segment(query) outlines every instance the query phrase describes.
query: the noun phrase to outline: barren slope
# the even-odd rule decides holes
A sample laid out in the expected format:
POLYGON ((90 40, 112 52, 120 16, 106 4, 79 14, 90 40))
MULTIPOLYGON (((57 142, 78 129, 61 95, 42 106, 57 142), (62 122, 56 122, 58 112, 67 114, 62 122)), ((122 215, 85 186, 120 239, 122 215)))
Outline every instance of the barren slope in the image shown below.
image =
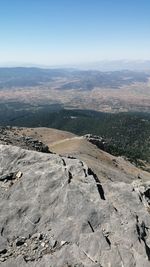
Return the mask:
POLYGON ((68 132, 55 129, 42 127, 36 128, 25 128, 21 127, 23 128, 16 128, 16 131, 18 134, 19 135, 32 136, 30 137, 36 138, 40 140, 44 143, 48 145, 49 145, 53 142, 60 140, 67 139, 65 138, 70 138, 75 136, 75 134, 68 132))
POLYGON ((58 153, 62 155, 71 155, 84 161, 88 166, 93 169, 95 173, 103 179, 119 180, 126 181, 130 181, 139 177, 139 179, 143 177, 149 179, 150 175, 149 173, 143 171, 132 164, 121 157, 116 157, 109 154, 99 149, 94 145, 90 143, 83 137, 74 137, 72 138, 55 142, 49 145, 50 150, 54 152, 58 153), (120 174, 121 171, 121 176, 120 174))
POLYGON ((47 147, 44 145, 48 145, 50 151, 66 156, 72 156, 77 158, 87 163, 88 166, 93 169, 95 173, 105 179, 112 179, 118 180, 122 179, 124 181, 128 180, 130 181, 136 178, 145 177, 149 177, 149 174, 136 167, 132 164, 121 157, 116 157, 109 154, 99 149, 94 145, 87 141, 85 137, 80 137, 68 132, 62 131, 56 129, 44 128, 26 128, 10 127, 5 128, 0 136, 0 143, 5 144, 12 144, 26 149, 39 150, 37 151, 47 152, 47 147), (120 170, 123 173, 120 179, 120 170), (43 143, 39 143, 35 140, 39 140, 43 143))
POLYGON ((20 140, 21 136, 25 138, 39 138, 48 145, 51 151, 61 154, 48 154, 32 151, 28 151, 11 145, 0 145, 0 251, 0 258, 1 266, 6 267, 103 267, 148 267, 150 263, 150 216, 149 212, 150 190, 150 177, 149 173, 142 171, 121 157, 115 157, 99 149, 94 145, 88 142, 85 137, 81 137, 53 129, 40 128, 30 129, 8 128, 6 133, 8 141, 13 143, 16 139, 20 140))
MULTIPOLYGON (((149 204, 150 194, 150 183, 145 176, 137 180, 131 173, 132 167, 127 163, 126 167, 129 166, 129 173, 122 171, 121 166, 115 167, 111 161, 111 156, 105 153, 99 154, 98 160, 100 164, 101 173, 107 170, 110 176, 109 179, 105 179, 99 172, 99 177, 82 161, 77 159, 73 159, 56 155, 24 150, 17 147, 5 145, 0 145, 0 247, 0 261, 2 267, 96 267, 148 267, 150 263, 150 236, 149 232, 150 224, 149 204)), ((84 147, 84 143, 80 142, 80 148, 84 147)), ((94 149, 92 155, 98 155, 94 149)))

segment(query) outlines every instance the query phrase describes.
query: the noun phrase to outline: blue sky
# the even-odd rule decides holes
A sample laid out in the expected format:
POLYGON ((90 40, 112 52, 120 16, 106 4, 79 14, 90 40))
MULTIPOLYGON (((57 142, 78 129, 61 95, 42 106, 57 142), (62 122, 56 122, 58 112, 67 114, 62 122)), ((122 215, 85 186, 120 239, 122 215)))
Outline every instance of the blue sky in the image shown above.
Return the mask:
POLYGON ((73 64, 103 60, 124 59, 150 59, 150 0, 0 0, 0 64, 15 63, 21 64, 24 63, 30 63, 42 65, 73 64))

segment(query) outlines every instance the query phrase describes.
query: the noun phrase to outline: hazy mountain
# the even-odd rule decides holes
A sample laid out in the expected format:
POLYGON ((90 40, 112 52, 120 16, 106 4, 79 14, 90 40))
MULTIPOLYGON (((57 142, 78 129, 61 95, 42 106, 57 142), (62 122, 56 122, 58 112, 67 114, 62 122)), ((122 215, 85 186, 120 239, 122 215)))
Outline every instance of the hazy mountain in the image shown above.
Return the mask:
POLYGON ((119 87, 125 85, 131 84, 135 82, 147 82, 150 74, 143 72, 130 71, 128 70, 103 72, 101 71, 91 70, 85 71, 87 70, 69 69, 51 69, 29 68, 23 68, 19 67, 17 68, 0 68, 0 88, 23 87, 42 85, 52 81, 56 81, 56 87, 57 85, 57 79, 66 79, 64 85, 60 85, 60 89, 74 89, 91 90, 95 87, 101 87, 108 88, 119 87))
POLYGON ((150 71, 150 60, 131 60, 124 59, 120 60, 101 60, 97 61, 74 64, 50 65, 44 65, 29 63, 22 63, 22 64, 13 62, 15 63, 10 62, 3 64, 1 62, 0 66, 1 68, 3 67, 7 67, 7 68, 11 67, 11 68, 20 66, 25 68, 26 67, 31 68, 58 69, 68 69, 72 68, 86 70, 91 70, 110 71, 126 70, 143 71, 150 71))

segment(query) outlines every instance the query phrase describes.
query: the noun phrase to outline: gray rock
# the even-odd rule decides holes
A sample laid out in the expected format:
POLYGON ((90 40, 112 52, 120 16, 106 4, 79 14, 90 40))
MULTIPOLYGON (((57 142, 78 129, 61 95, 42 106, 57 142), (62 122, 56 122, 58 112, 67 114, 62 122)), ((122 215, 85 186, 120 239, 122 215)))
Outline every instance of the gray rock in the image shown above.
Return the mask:
POLYGON ((114 267, 146 267, 150 266, 150 218, 149 203, 150 195, 149 193, 150 183, 138 179, 129 183, 117 180, 115 181, 106 180, 101 183, 101 177, 97 177, 92 170, 89 169, 84 162, 74 158, 67 158, 59 156, 55 154, 45 154, 33 151, 24 150, 20 148, 4 145, 0 145, 0 176, 6 173, 18 173, 18 169, 23 175, 12 184, 7 187, 3 186, 3 180, 0 184, 0 220, 1 230, 0 249, 2 253, 0 257, 1 266, 8 267, 16 266, 27 267, 35 266, 42 267, 46 266, 57 267, 71 266, 100 267, 105 267, 109 266, 114 267))
POLYGON ((16 246, 22 246, 25 242, 26 239, 24 237, 21 237, 17 238, 16 242, 16 246))
POLYGON ((7 251, 7 240, 3 237, 1 235, 0 240, 0 255, 5 254, 7 251))

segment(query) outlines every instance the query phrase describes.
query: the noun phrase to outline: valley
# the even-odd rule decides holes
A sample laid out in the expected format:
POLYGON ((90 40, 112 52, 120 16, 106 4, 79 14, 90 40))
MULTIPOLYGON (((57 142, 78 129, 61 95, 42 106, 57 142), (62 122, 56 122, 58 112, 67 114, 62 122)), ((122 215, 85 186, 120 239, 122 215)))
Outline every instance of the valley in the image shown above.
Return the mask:
POLYGON ((49 70, 29 68, 7 68, 5 69, 0 69, 0 103, 9 102, 18 102, 26 104, 37 105, 57 104, 70 109, 89 109, 104 112, 113 113, 135 111, 150 112, 150 73, 146 72, 122 71, 106 72, 94 71, 84 71, 72 69, 49 70))

